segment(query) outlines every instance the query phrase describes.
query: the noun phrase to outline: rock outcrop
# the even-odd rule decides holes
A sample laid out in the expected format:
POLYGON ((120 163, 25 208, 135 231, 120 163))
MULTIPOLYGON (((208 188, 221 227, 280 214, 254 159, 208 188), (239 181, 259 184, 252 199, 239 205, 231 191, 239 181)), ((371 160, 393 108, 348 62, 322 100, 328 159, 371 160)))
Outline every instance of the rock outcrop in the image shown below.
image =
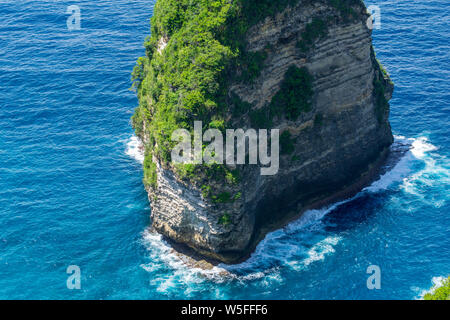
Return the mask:
MULTIPOLYGON (((204 188, 198 183, 191 183, 179 177, 171 166, 165 165, 156 157, 152 157, 156 167, 156 184, 147 187, 151 204, 153 228, 175 242, 189 247, 202 255, 228 263, 232 263, 245 259, 267 232, 281 227, 306 210, 337 200, 361 189, 371 178, 386 156, 393 139, 388 119, 389 111, 387 103, 393 93, 393 84, 376 59, 372 46, 371 32, 366 24, 368 16, 362 3, 351 4, 351 9, 356 15, 351 19, 345 19, 343 12, 325 1, 301 1, 254 25, 246 32, 246 49, 250 52, 264 52, 265 57, 263 66, 258 76, 250 83, 235 81, 228 86, 228 95, 235 95, 251 106, 251 110, 237 117, 228 116, 228 124, 235 128, 252 128, 250 113, 267 107, 280 89, 289 67, 306 68, 312 76, 313 95, 310 109, 300 113, 297 119, 273 118, 272 128, 279 128, 281 132, 289 132, 290 151, 280 155, 280 168, 278 174, 271 176, 261 176, 257 165, 240 165, 240 179, 236 184, 215 186, 232 196, 225 201, 215 201, 205 196, 204 188), (306 50, 301 43, 307 37, 308 28, 314 27, 314 21, 326 22, 326 29, 311 39, 306 50)), ((149 144, 144 123, 140 137, 149 144)))

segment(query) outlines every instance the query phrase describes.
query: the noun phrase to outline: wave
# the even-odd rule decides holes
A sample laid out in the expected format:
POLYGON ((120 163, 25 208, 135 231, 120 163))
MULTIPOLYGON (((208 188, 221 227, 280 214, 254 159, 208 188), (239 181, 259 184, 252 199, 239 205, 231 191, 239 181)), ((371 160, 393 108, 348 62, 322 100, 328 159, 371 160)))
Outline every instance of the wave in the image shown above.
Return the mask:
POLYGON ((127 144, 127 148, 125 152, 126 154, 140 163, 143 164, 144 160, 144 147, 142 142, 137 136, 133 135, 129 140, 127 144))
POLYGON ((341 238, 332 236, 320 240, 311 246, 311 249, 303 248, 307 255, 300 262, 292 258, 298 255, 299 249, 302 245, 298 240, 306 240, 305 229, 311 232, 313 231, 320 234, 324 226, 321 222, 324 217, 338 208, 342 205, 351 202, 367 193, 375 193, 387 190, 396 183, 404 181, 411 173, 411 161, 425 157, 426 152, 438 149, 428 142, 426 138, 413 139, 400 136, 396 136, 395 141, 391 148, 394 159, 388 160, 386 172, 370 185, 354 196, 350 198, 337 202, 321 209, 306 211, 300 218, 283 228, 267 234, 264 240, 260 242, 255 251, 249 259, 241 264, 230 266, 223 266, 223 268, 230 270, 249 269, 253 269, 263 261, 268 259, 277 260, 282 264, 286 264, 296 270, 303 269, 314 262, 324 260, 327 255, 334 252, 334 247, 340 242, 341 238), (396 154, 401 154, 401 159, 395 159, 396 154), (272 256, 271 252, 276 252, 276 256, 272 256), (288 240, 286 244, 286 239, 292 239, 293 241, 288 240))
MULTIPOLYGON (((219 282, 231 280, 246 281, 270 277, 271 281, 282 281, 279 270, 286 267, 298 271, 304 270, 314 263, 322 261, 329 255, 334 253, 337 246, 342 238, 334 235, 330 235, 324 230, 325 226, 322 221, 324 217, 341 206, 367 194, 383 192, 391 188, 404 188, 414 179, 412 163, 418 160, 426 164, 432 161, 428 153, 438 149, 423 137, 415 139, 396 136, 394 144, 391 148, 393 156, 398 155, 400 156, 387 164, 383 174, 377 180, 353 197, 333 204, 321 209, 306 211, 300 218, 283 228, 267 234, 265 238, 259 243, 256 249, 249 259, 242 263, 234 265, 220 264, 210 270, 197 269, 187 266, 164 240, 160 235, 145 231, 143 237, 146 245, 151 254, 157 261, 161 261, 175 271, 174 277, 182 278, 186 281, 203 281, 207 279, 219 282)), ((156 266, 152 263, 142 267, 149 271, 156 266)))
POLYGON ((148 272, 155 273, 161 272, 164 276, 152 280, 153 284, 157 284, 157 291, 161 292, 165 292, 168 287, 174 286, 179 283, 189 284, 202 282, 206 279, 214 280, 217 282, 224 282, 228 277, 224 277, 225 270, 218 267, 214 267, 210 270, 206 270, 198 268, 189 267, 185 263, 169 244, 165 241, 161 235, 146 229, 142 235, 143 244, 148 249, 150 262, 145 264, 142 264, 141 267, 148 272), (171 268, 171 273, 164 272, 167 268, 171 268))

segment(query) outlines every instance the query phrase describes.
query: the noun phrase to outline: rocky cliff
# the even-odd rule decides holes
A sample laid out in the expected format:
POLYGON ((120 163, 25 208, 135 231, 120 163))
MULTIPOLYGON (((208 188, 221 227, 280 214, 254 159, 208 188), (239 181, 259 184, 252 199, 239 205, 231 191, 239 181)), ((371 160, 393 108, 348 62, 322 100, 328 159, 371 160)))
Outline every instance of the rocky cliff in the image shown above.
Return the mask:
MULTIPOLYGON (((147 56, 140 60, 134 72, 140 103, 133 120, 134 128, 146 145, 145 179, 152 210, 153 228, 175 242, 186 246, 205 256, 229 263, 245 259, 267 232, 283 226, 306 210, 337 200, 361 189, 371 178, 386 156, 393 139, 388 119, 393 86, 388 76, 376 59, 372 46, 371 33, 366 24, 368 17, 363 2, 346 0, 286 1, 262 14, 246 18, 256 1, 212 1, 214 8, 206 8, 217 17, 223 17, 213 28, 208 52, 220 45, 231 50, 218 49, 218 64, 200 62, 201 55, 189 54, 187 67, 197 76, 213 65, 217 84, 214 90, 189 88, 179 79, 187 69, 180 65, 171 66, 185 58, 180 52, 180 47, 189 50, 193 46, 203 47, 203 39, 195 44, 185 39, 191 29, 190 22, 203 14, 200 7, 190 12, 192 2, 178 1, 175 8, 156 7, 152 25, 152 37, 147 43, 147 56), (216 166, 174 166, 162 148, 171 130, 165 121, 173 116, 172 124, 192 129, 192 121, 200 118, 211 127, 236 128, 279 128, 281 133, 280 169, 275 176, 261 176, 258 165, 216 166), (197 90, 207 98, 194 101, 201 106, 186 112, 193 102, 186 97, 197 90), (245 20, 245 26, 236 28, 232 22, 245 20), (161 115, 170 107, 173 113, 161 115), (169 29, 163 22, 171 20, 169 29), (175 18, 173 10, 181 14, 175 18)), ((201 35, 204 30, 194 29, 194 35, 201 35)))

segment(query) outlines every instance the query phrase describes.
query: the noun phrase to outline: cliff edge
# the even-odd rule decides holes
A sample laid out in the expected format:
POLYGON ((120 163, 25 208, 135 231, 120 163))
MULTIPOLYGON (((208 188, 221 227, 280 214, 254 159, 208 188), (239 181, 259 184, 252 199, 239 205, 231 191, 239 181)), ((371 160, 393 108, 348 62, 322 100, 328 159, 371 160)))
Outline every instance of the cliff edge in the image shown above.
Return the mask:
POLYGON ((371 178, 386 157, 393 138, 388 119, 393 86, 387 74, 377 60, 372 45, 371 32, 366 23, 369 16, 363 3, 358 0, 274 0, 254 1, 246 0, 224 1, 159 0, 155 6, 151 35, 146 41, 146 56, 139 59, 132 75, 140 103, 132 120, 135 131, 145 145, 144 182, 149 195, 153 228, 176 243, 184 245, 204 256, 228 263, 244 260, 267 232, 283 226, 306 210, 334 201, 360 190, 371 178), (214 128, 223 132, 228 128, 280 129, 280 155, 278 172, 274 175, 260 175, 260 165, 188 164, 172 164, 170 151, 175 147, 170 135, 180 127, 193 133, 194 121, 202 121, 203 129, 214 128))

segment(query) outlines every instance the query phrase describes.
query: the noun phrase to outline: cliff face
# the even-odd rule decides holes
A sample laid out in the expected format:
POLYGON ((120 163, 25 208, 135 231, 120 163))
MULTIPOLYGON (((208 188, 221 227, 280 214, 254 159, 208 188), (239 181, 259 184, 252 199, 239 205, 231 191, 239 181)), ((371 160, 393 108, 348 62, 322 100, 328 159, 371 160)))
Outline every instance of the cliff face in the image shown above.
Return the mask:
MULTIPOLYGON (((186 245, 203 255, 229 263, 241 260, 247 256, 267 232, 280 227, 306 210, 340 198, 361 189, 384 159, 393 140, 388 118, 389 108, 387 102, 393 93, 393 85, 375 58, 371 43, 371 32, 366 25, 367 15, 363 4, 356 2, 348 4, 353 16, 347 19, 343 10, 325 1, 298 1, 294 4, 252 26, 245 32, 246 50, 251 53, 264 52, 264 61, 259 74, 250 82, 236 80, 229 83, 226 94, 239 100, 250 108, 236 117, 230 111, 226 116, 228 128, 245 128, 256 127, 251 115, 268 108, 282 87, 289 69, 294 67, 310 73, 313 94, 310 99, 310 106, 294 117, 282 116, 271 118, 271 127, 287 133, 280 159, 280 171, 274 176, 261 176, 257 165, 239 165, 239 179, 233 183, 210 180, 213 189, 231 196, 222 201, 205 193, 204 181, 189 181, 180 176, 175 169, 153 154, 151 159, 155 166, 155 184, 147 187, 152 210, 152 222, 154 229, 176 242, 186 245)), ((148 124, 145 119, 139 134, 148 146, 152 143, 146 128, 148 124)), ((163 51, 169 39, 160 39, 158 51, 163 51)), ((147 121, 151 121, 151 111, 147 121)))

